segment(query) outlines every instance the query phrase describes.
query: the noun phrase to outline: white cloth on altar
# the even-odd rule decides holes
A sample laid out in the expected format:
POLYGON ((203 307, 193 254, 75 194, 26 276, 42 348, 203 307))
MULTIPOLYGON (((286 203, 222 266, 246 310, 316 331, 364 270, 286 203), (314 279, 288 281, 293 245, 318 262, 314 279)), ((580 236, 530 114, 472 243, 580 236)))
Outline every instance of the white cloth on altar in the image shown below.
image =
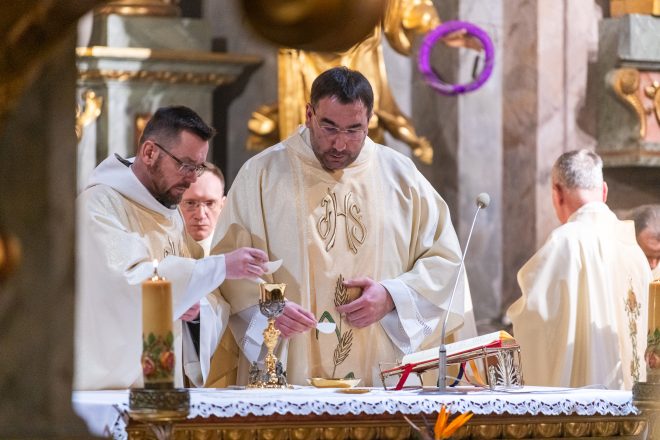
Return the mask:
POLYGON ((205 307, 201 307, 200 352, 200 372, 204 377, 208 374, 210 358, 227 323, 229 307, 218 293, 212 293, 225 278, 225 263, 223 254, 196 261, 191 258, 185 242, 184 223, 179 210, 166 208, 158 202, 140 182, 123 159, 111 156, 102 162, 94 171, 85 189, 77 198, 78 224, 77 265, 78 269, 76 315, 74 388, 79 390, 116 389, 142 386, 141 352, 142 348, 141 283, 153 274, 153 260, 159 260, 158 274, 172 282, 174 335, 174 344, 176 360, 175 386, 183 386, 182 363, 182 345, 180 316, 195 303, 205 298, 205 307))
MULTIPOLYGON (((216 253, 243 246, 251 246, 264 249, 272 260, 282 259, 285 263, 274 275, 265 277, 266 281, 287 283, 285 296, 309 310, 319 319, 325 312, 339 320, 331 298, 340 274, 346 279, 366 275, 385 285, 397 307, 378 323, 363 329, 353 329, 353 352, 357 361, 343 365, 338 375, 344 376, 348 369, 367 386, 379 382, 378 362, 393 362, 404 354, 438 344, 440 329, 457 273, 461 252, 451 221, 447 205, 409 159, 389 148, 376 144, 368 138, 357 160, 345 169, 332 172, 323 169, 309 146, 307 129, 302 128, 299 132, 247 161, 241 169, 232 186, 216 232, 219 243, 212 252, 216 253), (334 226, 339 232, 331 237, 323 237, 324 228, 334 226)), ((232 308, 230 326, 243 355, 239 368, 238 383, 246 383, 248 362, 261 352, 263 321, 258 312, 258 287, 253 282, 227 280, 220 289, 232 308)), ((280 350, 280 359, 286 359, 287 379, 294 384, 304 384, 309 376, 330 376, 334 334, 317 337, 312 331, 288 339, 288 350, 280 350)), ((461 280, 449 317, 448 334, 462 325, 465 304, 465 283, 461 280)))
POLYGON ((553 231, 544 245, 517 273, 522 295, 509 309, 507 313, 513 324, 514 337, 520 343, 524 382, 530 385, 578 387, 593 384, 601 384, 613 389, 632 389, 634 369, 642 381, 645 376, 644 351, 646 347, 648 290, 651 273, 646 258, 636 242, 633 222, 620 222, 603 202, 592 202, 581 207, 569 218, 568 222, 553 231), (631 329, 636 330, 636 344, 633 345, 631 329), (631 286, 637 299, 633 301, 629 292, 631 286))
MULTIPOLYGON (((387 414, 436 414, 440 406, 444 404, 450 413, 463 413, 470 411, 478 415, 508 414, 512 415, 553 416, 625 416, 637 414, 630 392, 617 390, 526 387, 517 390, 501 391, 471 391, 464 394, 451 393, 441 394, 420 394, 419 390, 386 391, 376 388, 364 394, 344 394, 334 389, 320 389, 308 387, 298 387, 294 390, 275 390, 263 389, 245 390, 223 389, 190 389, 190 418, 226 418, 233 417, 287 415, 309 416, 320 415, 341 416, 345 415, 364 416, 387 414)), ((86 423, 92 434, 106 437, 110 434, 116 439, 126 439, 126 416, 128 409, 128 392, 124 390, 111 391, 77 391, 73 393, 72 400, 74 410, 86 423)))

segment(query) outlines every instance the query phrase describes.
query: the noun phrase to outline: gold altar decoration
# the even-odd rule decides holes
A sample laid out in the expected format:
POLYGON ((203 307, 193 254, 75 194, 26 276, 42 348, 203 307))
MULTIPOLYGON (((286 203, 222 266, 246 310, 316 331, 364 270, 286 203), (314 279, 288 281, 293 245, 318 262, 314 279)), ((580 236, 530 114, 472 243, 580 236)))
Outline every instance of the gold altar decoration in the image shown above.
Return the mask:
POLYGON ((645 14, 649 15, 660 16, 660 0, 610 0, 610 13, 611 17, 618 17, 627 14, 645 14))
POLYGON ((83 128, 95 121, 101 114, 103 102, 103 97, 97 95, 92 89, 87 89, 82 92, 82 99, 84 103, 84 106, 78 105, 76 109, 76 119, 75 130, 78 141, 82 138, 83 128))
MULTIPOLYGON (((424 34, 441 23, 431 0, 389 0, 382 21, 355 45, 344 51, 324 52, 315 52, 291 48, 280 49, 278 53, 278 104, 261 105, 253 114, 248 123, 250 134, 247 143, 247 149, 257 151, 274 144, 287 137, 301 124, 305 122, 305 104, 310 100, 310 88, 313 81, 319 74, 330 68, 342 65, 361 72, 370 82, 374 91, 374 114, 369 123, 369 136, 376 142, 383 143, 386 132, 409 146, 416 157, 425 164, 432 164, 433 148, 426 138, 418 136, 410 119, 402 113, 395 101, 388 82, 381 43, 383 34, 392 48, 404 55, 410 55, 414 38, 424 34)), ((470 44, 460 39, 452 45, 462 46, 470 44)), ((328 33, 335 38, 343 33, 344 29, 339 33, 328 33)), ((322 32, 327 32, 326 27, 321 27, 322 32)))
POLYGON ((640 79, 639 70, 632 68, 620 68, 611 73, 610 83, 617 97, 629 107, 636 115, 640 125, 639 134, 640 139, 645 138, 647 130, 646 112, 637 92, 640 86, 640 79))
POLYGON ((22 0, 18 1, 3 2, 2 15, 0 19, 0 126, 16 104, 25 89, 31 84, 54 49, 74 31, 80 17, 105 0, 83 0, 69 1, 47 0, 22 0))
POLYGON ((387 0, 240 0, 246 21, 258 35, 280 46, 319 51, 345 51, 364 38, 381 19, 387 0))
POLYGON ((264 343, 267 348, 267 354, 265 358, 265 368, 261 372, 257 367, 256 362, 250 367, 248 388, 269 388, 286 389, 291 388, 286 381, 286 373, 282 365, 275 356, 274 351, 279 339, 280 331, 275 328, 275 318, 282 314, 285 304, 284 292, 287 284, 279 283, 260 283, 260 292, 259 305, 261 313, 268 318, 268 324, 263 333, 264 343))
POLYGON ((180 16, 181 12, 179 6, 179 0, 113 0, 95 10, 95 14, 104 15, 114 14, 128 16, 150 16, 173 17, 180 16))
MULTIPOLYGON (((234 417, 223 420, 205 420, 195 419, 174 425, 173 440, 204 439, 223 439, 242 440, 265 439, 287 439, 325 440, 329 439, 360 440, 382 439, 393 440, 407 440, 417 438, 401 413, 368 416, 347 414, 339 416, 317 415, 304 416, 274 415, 266 417, 250 416, 234 417)), ((468 423, 455 432, 452 438, 460 440, 531 439, 562 439, 601 440, 605 438, 627 440, 644 440, 647 423, 643 416, 545 416, 475 415, 468 423)), ((150 438, 147 427, 130 421, 127 430, 129 440, 145 440, 150 438)), ((423 424, 423 419, 419 415, 407 416, 418 426, 423 424)))
POLYGON ((633 387, 633 400, 635 404, 649 420, 649 425, 648 440, 660 440, 660 280, 655 280, 649 284, 648 337, 648 342, 644 357, 646 362, 647 382, 636 382, 633 387))

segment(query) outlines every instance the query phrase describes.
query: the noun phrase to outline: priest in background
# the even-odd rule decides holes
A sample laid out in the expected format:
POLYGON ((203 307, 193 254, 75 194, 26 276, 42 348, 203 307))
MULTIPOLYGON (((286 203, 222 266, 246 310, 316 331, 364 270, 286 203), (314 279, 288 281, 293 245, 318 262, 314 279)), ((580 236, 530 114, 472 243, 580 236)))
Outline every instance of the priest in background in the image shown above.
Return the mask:
MULTIPOLYGON (((78 274, 75 337, 75 361, 74 388, 79 390, 118 389, 142 386, 141 354, 142 348, 141 283, 154 273, 153 260, 159 260, 158 273, 172 282, 175 357, 178 361, 175 368, 175 386, 183 387, 182 346, 180 317, 191 308, 195 309, 201 298, 212 298, 209 316, 201 316, 201 332, 219 336, 226 326, 229 307, 219 294, 206 296, 227 279, 262 276, 267 257, 263 251, 256 249, 242 249, 198 260, 192 259, 185 242, 184 223, 177 206, 184 192, 205 169, 205 161, 213 131, 192 109, 184 107, 160 108, 148 122, 141 136, 136 157, 130 161, 115 155, 106 159, 94 170, 86 187, 78 198, 78 274)), ((210 356, 216 344, 210 343, 200 348, 202 377, 208 373, 210 356)))
MULTIPOLYGON (((216 293, 212 293, 200 300, 199 307, 189 309, 181 318, 185 322, 183 329, 183 348, 184 370, 195 386, 201 386, 205 383, 213 388, 222 388, 235 383, 238 354, 238 348, 230 332, 225 332, 221 335, 216 332, 200 332, 200 318, 208 313, 212 313, 216 293), (202 346, 216 347, 211 360, 210 373, 202 375, 200 359, 200 337, 202 346)), ((222 171, 215 165, 207 162, 203 173, 186 190, 179 205, 185 224, 188 240, 188 246, 194 258, 203 258, 209 255, 211 242, 216 225, 226 200, 224 193, 225 181, 222 171)))
MULTIPOLYGON (((272 260, 283 259, 283 266, 266 280, 286 284, 286 307, 275 323, 285 339, 279 346, 289 383, 305 385, 311 377, 339 378, 350 377, 360 378, 364 386, 380 385, 379 362, 393 362, 404 354, 438 344, 442 319, 449 312, 449 333, 462 325, 466 283, 461 282, 451 310, 447 312, 449 296, 458 273, 461 252, 446 203, 416 168, 410 159, 368 138, 367 133, 374 102, 372 87, 362 73, 338 66, 319 75, 312 84, 310 101, 305 108, 306 122, 285 140, 248 160, 240 170, 229 192, 227 204, 215 233, 219 243, 213 252, 224 252, 237 246, 253 246, 266 251, 272 260), (336 322, 336 332, 324 334, 315 330, 316 323, 325 321, 336 322)), ((220 290, 231 305, 233 314, 229 324, 242 352, 237 382, 246 383, 249 363, 263 357, 261 334, 266 323, 258 308, 258 287, 255 283, 226 281, 220 290)))
POLYGON ((660 205, 642 205, 633 210, 630 217, 635 223, 636 236, 638 244, 642 249, 652 270, 654 279, 660 279, 660 205))
POLYGON ((651 279, 651 273, 644 254, 636 242, 633 222, 620 222, 605 203, 608 189, 602 175, 602 159, 588 149, 566 152, 558 158, 552 169, 552 199, 556 214, 562 225, 553 231, 543 246, 519 271, 518 280, 523 295, 507 311, 513 325, 514 338, 520 343, 524 382, 528 385, 575 387, 599 384, 611 389, 631 389, 634 381, 645 379, 644 354, 647 330, 648 284, 651 279))

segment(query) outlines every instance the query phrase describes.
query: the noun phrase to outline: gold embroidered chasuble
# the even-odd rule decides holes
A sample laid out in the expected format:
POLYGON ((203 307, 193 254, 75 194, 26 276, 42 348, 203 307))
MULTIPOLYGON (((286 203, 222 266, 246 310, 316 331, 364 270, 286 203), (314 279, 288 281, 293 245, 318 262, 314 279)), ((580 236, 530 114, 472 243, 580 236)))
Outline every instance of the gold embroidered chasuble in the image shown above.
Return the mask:
POLYGON ((522 365, 525 384, 532 385, 574 387, 601 384, 611 389, 631 389, 635 380, 645 380, 644 350, 646 346, 648 290, 651 274, 646 258, 636 242, 633 223, 619 221, 604 203, 592 202, 583 206, 570 217, 567 223, 554 230, 541 248, 519 271, 518 280, 523 296, 511 306, 507 313, 513 324, 514 336, 521 346, 522 365))
MULTIPOLYGON (((246 162, 233 184, 216 232, 216 239, 223 237, 213 252, 217 253, 241 246, 252 246, 264 249, 272 260, 283 259, 283 266, 266 279, 287 284, 285 296, 313 313, 319 321, 335 321, 338 330, 330 335, 313 331, 290 338, 285 355, 288 378, 292 384, 306 384, 306 378, 354 376, 363 380, 363 385, 378 385, 378 362, 392 362, 406 353, 437 341, 440 326, 460 261, 460 250, 446 204, 419 172, 408 158, 367 138, 363 149, 356 161, 345 169, 332 172, 323 169, 311 150, 305 128, 246 162), (341 280, 363 276, 382 282, 392 295, 396 308, 379 322, 362 329, 350 328, 335 309, 336 305, 349 301, 341 280)), ((258 301, 258 289, 253 282, 227 280, 221 287, 221 292, 230 304, 234 315, 253 307, 258 301)), ((464 302, 462 282, 449 319, 449 331, 461 326, 464 302)), ((246 379, 247 363, 244 358, 239 369, 239 382, 246 379)), ((241 347, 245 335, 235 335, 241 347)))

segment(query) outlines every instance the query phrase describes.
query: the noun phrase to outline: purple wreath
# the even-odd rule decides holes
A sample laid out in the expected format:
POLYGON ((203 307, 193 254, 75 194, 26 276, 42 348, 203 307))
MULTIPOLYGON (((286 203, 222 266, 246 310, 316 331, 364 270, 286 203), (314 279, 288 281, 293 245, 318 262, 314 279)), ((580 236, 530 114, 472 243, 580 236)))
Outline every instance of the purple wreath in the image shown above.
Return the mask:
POLYGON ((494 63, 494 47, 492 41, 486 32, 477 26, 468 22, 456 21, 449 21, 440 25, 426 35, 421 46, 418 57, 418 67, 428 85, 441 94, 451 96, 469 92, 477 89, 482 86, 491 75, 494 63), (438 40, 449 34, 459 30, 466 30, 468 35, 474 36, 480 41, 485 52, 485 65, 478 77, 472 82, 465 84, 449 84, 441 80, 433 69, 430 60, 432 48, 438 40))

